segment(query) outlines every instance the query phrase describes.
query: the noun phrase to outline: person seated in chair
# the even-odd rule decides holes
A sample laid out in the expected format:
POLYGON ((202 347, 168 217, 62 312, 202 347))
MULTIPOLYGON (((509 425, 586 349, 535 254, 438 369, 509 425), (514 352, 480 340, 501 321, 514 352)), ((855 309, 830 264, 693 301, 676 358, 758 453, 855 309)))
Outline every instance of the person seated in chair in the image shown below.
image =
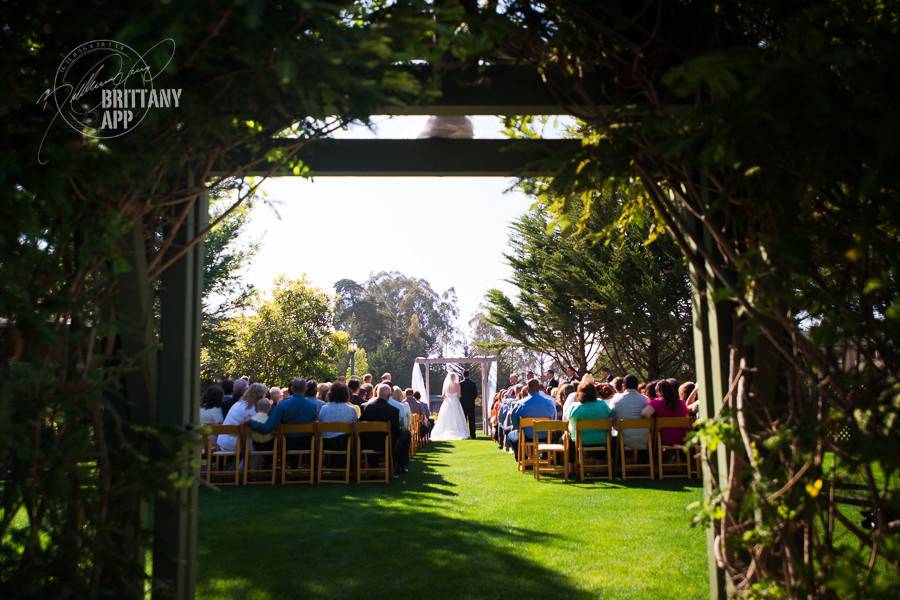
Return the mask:
MULTIPOLYGON (((349 402, 350 394, 347 385, 337 382, 331 385, 328 394, 328 402, 320 409, 318 417, 320 423, 346 423, 351 424, 357 422, 357 409, 349 402)), ((349 435, 335 432, 325 432, 321 434, 323 441, 323 446, 325 450, 345 451, 349 435)), ((339 467, 343 467, 343 462, 340 463, 339 467)))
MULTIPOLYGON (((648 402, 647 398, 638 391, 638 380, 635 375, 629 374, 624 379, 625 391, 613 397, 613 412, 616 419, 637 419, 644 418, 642 413, 648 402)), ((630 429, 622 432, 619 436, 618 442, 624 444, 625 449, 635 449, 643 451, 647 451, 647 429, 630 429)))
MULTIPOLYGON (((518 443, 520 422, 522 418, 532 418, 555 419, 557 411, 555 402, 550 398, 542 394, 540 382, 534 378, 528 380, 528 395, 525 399, 513 406, 510 412, 510 421, 513 429, 506 436, 509 447, 516 448, 518 443)), ((532 441, 532 431, 530 427, 523 430, 526 441, 532 441)))
MULTIPOLYGON (((687 405, 678 395, 675 387, 668 380, 662 380, 657 383, 656 390, 659 396, 650 400, 641 413, 642 417, 649 418, 654 416, 663 417, 685 417, 689 415, 687 405)), ((660 430, 662 445, 682 445, 688 430, 684 428, 664 428, 660 430)))
MULTIPOLYGON (((571 442, 574 444, 578 442, 577 422, 581 420, 606 419, 610 418, 612 411, 604 401, 598 401, 598 387, 592 382, 583 382, 578 385, 577 398, 577 403, 574 407, 568 419, 568 431, 571 442)), ((607 435, 605 431, 599 430, 581 430, 582 442, 584 448, 603 446, 607 445, 607 435)), ((570 464, 577 463, 577 452, 569 450, 570 464)), ((604 383, 606 395, 612 396, 612 387, 604 383)))
MULTIPOLYGON (((395 460, 399 471, 403 472, 407 471, 409 449, 411 440, 410 432, 401 428, 400 423, 400 411, 389 403, 393 388, 388 384, 379 384, 377 391, 377 397, 364 405, 360 421, 378 421, 390 423, 391 435, 395 460)), ((369 433, 361 435, 361 442, 364 449, 382 452, 384 447, 382 435, 375 433, 369 433)))
POLYGON ((415 397, 415 391, 411 388, 406 388, 404 391, 404 403, 409 407, 411 414, 419 414, 419 435, 425 437, 430 430, 429 421, 425 413, 423 406, 415 397))
MULTIPOLYGON (((256 433, 268 434, 281 424, 304 424, 316 421, 318 410, 318 405, 304 395, 307 388, 307 380, 300 378, 294 378, 290 387, 292 395, 279 403, 272 409, 264 423, 251 420, 247 425, 256 433)), ((309 444, 309 433, 289 434, 286 438, 287 450, 298 450, 309 444)))

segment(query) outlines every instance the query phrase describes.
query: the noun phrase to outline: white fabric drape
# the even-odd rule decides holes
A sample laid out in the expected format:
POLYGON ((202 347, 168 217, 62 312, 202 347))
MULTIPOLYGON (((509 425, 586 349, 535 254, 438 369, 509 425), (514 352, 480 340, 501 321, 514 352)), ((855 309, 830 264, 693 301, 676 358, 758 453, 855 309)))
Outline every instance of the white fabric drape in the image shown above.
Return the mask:
MULTIPOLYGON (((491 410, 492 406, 493 398, 497 390, 497 374, 498 366, 496 361, 492 361, 486 377, 486 385, 482 395, 483 427, 485 434, 489 433, 489 427, 491 410)), ((485 366, 483 363, 482 370, 485 366)))
POLYGON ((422 371, 421 365, 414 363, 412 369, 411 386, 414 391, 420 392, 421 398, 424 402, 430 402, 430 398, 428 396, 422 371))

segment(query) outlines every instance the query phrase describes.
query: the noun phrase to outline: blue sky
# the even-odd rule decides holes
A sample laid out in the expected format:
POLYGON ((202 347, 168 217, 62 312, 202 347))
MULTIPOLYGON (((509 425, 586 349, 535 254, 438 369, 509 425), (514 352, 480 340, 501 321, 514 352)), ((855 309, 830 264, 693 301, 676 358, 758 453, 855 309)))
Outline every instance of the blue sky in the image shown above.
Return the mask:
MULTIPOLYGON (((507 249, 509 224, 529 209, 532 199, 517 191, 508 191, 515 180, 503 178, 344 178, 305 179, 297 178, 272 178, 260 187, 267 201, 255 204, 247 232, 251 238, 261 240, 260 251, 244 277, 265 291, 278 274, 298 277, 304 274, 316 285, 331 290, 334 282, 344 277, 362 282, 372 273, 388 269, 428 280, 439 293, 453 286, 459 298, 461 327, 474 314, 488 289, 495 287, 514 292, 504 281, 511 273, 502 255, 507 249)), ((377 118, 377 131, 373 133, 359 126, 338 135, 348 137, 414 138, 421 131, 428 117, 377 118)), ((492 117, 473 117, 476 137, 495 138, 499 136, 499 119, 492 117)))

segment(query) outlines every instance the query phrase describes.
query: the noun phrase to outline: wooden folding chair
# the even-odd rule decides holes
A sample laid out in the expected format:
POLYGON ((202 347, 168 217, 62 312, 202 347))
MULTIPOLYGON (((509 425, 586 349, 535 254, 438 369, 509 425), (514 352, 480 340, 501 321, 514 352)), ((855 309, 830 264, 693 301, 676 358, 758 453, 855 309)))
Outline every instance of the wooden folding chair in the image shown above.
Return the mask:
POLYGON ((205 478, 208 483, 215 483, 219 485, 240 485, 240 454, 243 441, 241 426, 237 425, 207 425, 211 434, 206 436, 206 471, 205 478), (234 451, 222 451, 217 449, 216 441, 217 435, 237 435, 237 442, 234 451), (233 476, 233 481, 213 481, 214 477, 226 475, 230 478, 233 476), (227 467, 229 458, 234 464, 229 468, 223 468, 223 462, 227 467))
POLYGON ((317 423, 307 423, 305 424, 284 424, 280 425, 281 469, 281 484, 298 483, 304 483, 313 484, 315 472, 316 437, 317 423), (288 449, 288 443, 291 438, 291 434, 308 434, 308 438, 301 439, 299 448, 288 449), (293 467, 288 465, 288 457, 297 457, 297 466, 293 467), (301 475, 300 479, 291 479, 291 475, 301 475), (303 465, 305 461, 307 466, 303 465))
POLYGON ((320 422, 317 426, 317 431, 319 443, 318 452, 317 480, 319 484, 326 483, 340 483, 349 484, 350 480, 352 458, 351 447, 353 428, 353 424, 334 422, 324 423, 320 422), (341 450, 329 450, 325 448, 325 439, 322 433, 338 433, 346 435, 346 447, 341 450), (344 468, 330 467, 325 460, 329 457, 337 457, 344 456, 344 468), (325 476, 332 474, 341 475, 342 479, 331 479, 325 476))
POLYGON ((564 481, 568 481, 568 467, 569 449, 568 436, 564 435, 567 430, 567 422, 554 420, 540 420, 533 423, 533 438, 536 445, 535 454, 533 460, 533 472, 535 479, 540 480, 541 474, 563 473, 564 481), (563 461, 561 466, 557 462, 557 458, 562 453, 563 461), (553 433, 559 434, 560 440, 554 442, 553 433), (539 440, 545 434, 545 443, 539 440), (546 452, 546 460, 540 456, 546 452))
POLYGON ((536 445, 535 438, 530 442, 526 442, 524 431, 526 427, 532 427, 535 422, 550 419, 530 418, 521 418, 518 431, 517 454, 518 470, 523 473, 529 468, 533 468, 533 458, 536 445))
POLYGON ((606 472, 606 479, 612 480, 613 476, 612 454, 611 447, 612 437, 611 428, 612 424, 611 419, 577 419, 576 424, 576 443, 577 461, 579 472, 579 477, 581 481, 592 479, 603 479, 602 476, 591 477, 590 473, 601 473, 606 472), (583 431, 597 431, 606 431, 606 444, 599 446, 583 446, 583 431), (605 461, 601 460, 600 464, 586 462, 589 454, 605 454, 605 461))
POLYGON ((377 482, 390 483, 392 468, 392 443, 390 427, 390 423, 379 421, 359 421, 354 426, 354 431, 356 451, 356 483, 371 482, 377 482), (384 451, 363 448, 361 435, 369 433, 384 433, 384 451), (369 466, 369 459, 384 460, 383 466, 369 466), (370 474, 383 474, 383 479, 365 479, 364 476, 370 474))
POLYGON ((662 479, 666 478, 666 468, 677 470, 677 473, 668 477, 685 477, 690 478, 692 470, 691 463, 693 459, 688 449, 684 444, 664 445, 662 441, 662 429, 674 428, 683 429, 690 429, 692 425, 691 419, 687 417, 655 417, 656 442, 659 478, 662 479), (664 462, 664 450, 674 451, 676 460, 672 462, 664 462), (681 461, 677 460, 678 457, 683 457, 681 461))
POLYGON ((278 458, 279 436, 277 428, 272 435, 272 439, 273 445, 271 450, 256 450, 252 448, 253 444, 252 439, 248 436, 244 443, 243 462, 243 480, 245 485, 254 484, 266 484, 274 485, 276 481, 278 458), (265 460, 265 458, 271 458, 271 463, 269 468, 258 468, 250 466, 252 462, 265 460), (267 477, 254 479, 254 477, 259 475, 264 475, 267 477))
POLYGON ((649 475, 632 475, 632 478, 644 478, 655 479, 654 466, 652 437, 653 424, 650 419, 638 418, 640 419, 621 419, 616 422, 616 428, 618 432, 618 441, 620 452, 620 459, 622 479, 627 479, 627 469, 632 469, 649 470, 649 475), (632 448, 630 449, 626 448, 624 432, 630 430, 637 430, 635 429, 645 430, 647 438, 647 463, 638 463, 640 450, 632 448), (632 462, 626 462, 626 452, 631 452, 632 462))
POLYGON ((411 413, 409 429, 411 437, 410 450, 410 457, 414 456, 417 450, 420 446, 419 431, 420 416, 419 413, 411 413))

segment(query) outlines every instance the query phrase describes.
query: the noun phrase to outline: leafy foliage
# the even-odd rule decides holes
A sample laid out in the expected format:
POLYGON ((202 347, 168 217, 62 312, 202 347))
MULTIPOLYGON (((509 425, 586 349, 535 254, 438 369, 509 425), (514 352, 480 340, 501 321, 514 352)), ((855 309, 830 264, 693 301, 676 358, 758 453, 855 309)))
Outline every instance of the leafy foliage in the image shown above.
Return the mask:
POLYGON ((263 381, 270 385, 286 386, 293 377, 301 376, 322 380, 332 380, 337 376, 335 365, 340 358, 348 354, 349 334, 334 329, 334 297, 322 290, 311 285, 305 279, 293 280, 281 276, 273 284, 272 298, 259 298, 250 313, 233 318, 231 325, 236 332, 236 340, 229 371, 249 376, 252 381, 263 381))
MULTIPOLYGON (((258 251, 259 241, 245 239, 242 232, 247 222, 251 206, 249 202, 237 208, 211 230, 204 239, 204 267, 201 324, 201 379, 215 381, 228 374, 228 363, 232 362, 237 333, 228 319, 250 308, 253 297, 254 286, 241 280, 244 271, 258 251)), ((222 186, 210 191, 210 216, 214 221, 231 202, 226 193, 228 187, 222 186)))
POLYGON ((405 386, 410 384, 409 378, 414 359, 440 351, 451 341, 458 312, 456 294, 452 288, 439 295, 426 280, 411 278, 396 272, 382 272, 372 276, 362 284, 346 279, 336 282, 335 288, 339 295, 336 309, 335 320, 338 326, 349 333, 350 337, 361 346, 370 349, 367 361, 373 373, 391 372, 395 383, 405 386))
MULTIPOLYGON (((674 376, 684 377, 691 373, 690 296, 687 270, 671 242, 662 239, 647 245, 648 227, 633 224, 612 243, 601 243, 585 233, 565 232, 551 221, 544 208, 515 222, 510 242, 514 252, 506 257, 513 268, 512 281, 519 295, 513 300, 498 290, 488 291, 488 321, 497 326, 518 345, 534 352, 550 354, 560 368, 570 364, 580 373, 589 372, 598 361, 620 373, 634 372, 646 377, 674 376)), ((619 209, 618 203, 606 199, 603 215, 607 219, 619 209)))
MULTIPOLYGON (((258 158, 304 173, 295 153, 304 144, 356 119, 366 120, 375 107, 393 105, 432 95, 433 83, 394 73, 393 65, 416 59, 439 63, 482 43, 459 27, 462 10, 418 1, 389 6, 365 2, 304 0, 273 3, 129 2, 11 2, 5 5, 0 65, 8 76, 2 79, 0 198, 0 311, 4 359, 0 365, 0 461, 4 478, 0 494, 0 594, 4 597, 135 597, 143 595, 149 503, 167 501, 191 471, 185 432, 156 423, 156 402, 171 402, 182 394, 157 393, 157 369, 158 331, 153 312, 158 278, 207 235, 205 230, 187 244, 174 244, 189 214, 209 187, 259 168, 258 158), (145 53, 157 84, 184 90, 178 110, 150 111, 134 132, 100 143, 56 120, 51 127, 53 104, 36 101, 52 84, 61 59, 80 44, 97 39, 114 39, 145 53), (169 63, 165 52, 147 52, 166 37, 173 39, 176 52, 169 63), (272 136, 282 136, 288 144, 273 152, 272 136)), ((218 216, 225 220, 256 190, 251 185, 218 216)), ((302 366, 325 369, 304 353, 302 366)))
POLYGON ((890 107, 900 85, 893 74, 900 63, 900 14, 891 3, 814 0, 809 2, 697 3, 549 3, 539 12, 528 2, 510 3, 522 26, 509 31, 508 45, 520 60, 538 63, 543 76, 581 119, 578 132, 587 142, 581 150, 563 159, 557 176, 542 190, 544 201, 562 228, 591 232, 605 208, 591 200, 597 191, 638 184, 642 191, 630 197, 618 219, 592 232, 612 239, 630 223, 649 220, 665 230, 693 268, 699 304, 707 303, 726 347, 713 348, 729 373, 723 390, 700 389, 706 407, 722 406, 705 429, 717 443, 707 445, 710 492, 703 512, 714 528, 716 561, 726 574, 731 594, 755 597, 890 597, 897 594, 900 556, 896 519, 900 513, 897 348, 900 331, 900 201, 899 117, 890 107), (858 526, 847 490, 855 490, 869 516, 858 526), (592 93, 603 108, 584 101, 592 93), (579 218, 572 220, 575 205, 584 207, 579 218))

